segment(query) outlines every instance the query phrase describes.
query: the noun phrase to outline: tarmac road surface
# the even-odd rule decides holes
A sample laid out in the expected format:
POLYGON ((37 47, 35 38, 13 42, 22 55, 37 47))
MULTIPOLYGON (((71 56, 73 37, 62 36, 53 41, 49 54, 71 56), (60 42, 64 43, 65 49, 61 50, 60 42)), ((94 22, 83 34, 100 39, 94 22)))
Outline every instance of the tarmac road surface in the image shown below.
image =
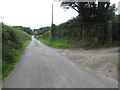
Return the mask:
POLYGON ((98 75, 95 73, 91 71, 78 66, 74 64, 69 60, 62 56, 52 48, 44 44, 37 40, 32 36, 32 40, 30 44, 27 46, 21 59, 16 65, 15 69, 9 76, 3 85, 3 88, 117 88, 118 86, 117 82, 113 80, 102 75, 98 75))

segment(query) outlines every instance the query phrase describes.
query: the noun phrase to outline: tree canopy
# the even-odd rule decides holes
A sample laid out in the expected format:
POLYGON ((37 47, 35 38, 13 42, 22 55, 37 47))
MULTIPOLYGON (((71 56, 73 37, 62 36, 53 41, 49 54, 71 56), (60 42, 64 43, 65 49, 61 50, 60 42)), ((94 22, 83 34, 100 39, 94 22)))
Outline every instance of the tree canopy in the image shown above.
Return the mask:
POLYGON ((111 17, 111 13, 115 11, 115 5, 110 6, 110 2, 98 2, 98 4, 97 4, 94 2, 61 2, 61 6, 65 9, 67 9, 71 8, 75 10, 79 13, 80 19, 81 21, 86 22, 94 23, 99 22, 104 22, 109 21, 111 17))

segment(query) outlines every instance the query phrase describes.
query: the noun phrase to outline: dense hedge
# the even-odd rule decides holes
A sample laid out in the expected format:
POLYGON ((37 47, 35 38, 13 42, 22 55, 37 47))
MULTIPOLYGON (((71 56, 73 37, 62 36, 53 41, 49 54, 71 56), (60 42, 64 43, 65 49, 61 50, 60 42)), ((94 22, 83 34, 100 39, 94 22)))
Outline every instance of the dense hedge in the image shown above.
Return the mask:
POLYGON ((85 42, 89 42, 95 46, 113 45, 113 46, 115 45, 116 46, 120 45, 120 35, 119 37, 120 31, 120 15, 115 15, 115 13, 113 13, 111 19, 109 21, 93 23, 91 22, 86 22, 82 21, 80 16, 78 16, 75 18, 73 18, 64 23, 57 25, 57 27, 54 23, 51 27, 46 27, 36 30, 37 34, 38 35, 44 39, 47 39, 48 38, 54 41, 55 40, 63 39, 70 40, 68 39, 72 40, 75 39, 79 41, 80 43, 84 41, 85 42))
POLYGON ((113 31, 112 29, 113 33, 113 40, 116 41, 120 41, 120 35, 119 37, 120 33, 120 22, 116 23, 118 22, 114 23, 113 24, 113 31))
POLYGON ((18 26, 13 26, 13 27, 23 31, 31 35, 33 35, 34 31, 33 33, 33 30, 28 27, 18 26))
POLYGON ((19 52, 21 48, 22 48, 24 44, 27 40, 31 40, 30 34, 29 36, 26 32, 25 32, 21 30, 18 28, 11 27, 6 25, 3 25, 2 30, 2 69, 3 67, 2 71, 3 69, 3 75, 6 69, 7 70, 9 68, 8 66, 15 63, 17 61, 15 60, 17 55, 19 55, 19 52))

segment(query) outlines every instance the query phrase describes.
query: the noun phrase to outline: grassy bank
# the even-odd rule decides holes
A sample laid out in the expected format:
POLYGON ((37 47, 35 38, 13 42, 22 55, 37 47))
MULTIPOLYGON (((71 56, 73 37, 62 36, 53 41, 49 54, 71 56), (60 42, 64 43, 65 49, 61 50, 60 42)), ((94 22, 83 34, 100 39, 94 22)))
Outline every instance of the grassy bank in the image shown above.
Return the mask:
POLYGON ((2 78, 4 82, 5 77, 7 77, 14 68, 16 63, 19 61, 23 53, 23 49, 24 50, 27 45, 28 47, 28 45, 31 41, 32 40, 27 40, 23 45, 23 46, 20 50, 16 50, 16 54, 12 63, 6 62, 2 63, 5 65, 2 65, 6 67, 4 67, 4 71, 2 73, 2 78))
POLYGON ((96 42, 91 41, 87 39, 81 39, 81 40, 76 38, 72 39, 59 39, 53 40, 49 38, 37 37, 35 38, 42 42, 48 45, 49 46, 56 48, 77 48, 92 49, 97 49, 102 48, 115 47, 120 45, 120 42, 114 42, 111 44, 100 45, 95 43, 96 42))
POLYGON ((67 48, 71 42, 71 40, 64 39, 66 40, 61 39, 57 40, 45 39, 37 37, 36 38, 36 39, 48 45, 49 46, 56 48, 67 48))

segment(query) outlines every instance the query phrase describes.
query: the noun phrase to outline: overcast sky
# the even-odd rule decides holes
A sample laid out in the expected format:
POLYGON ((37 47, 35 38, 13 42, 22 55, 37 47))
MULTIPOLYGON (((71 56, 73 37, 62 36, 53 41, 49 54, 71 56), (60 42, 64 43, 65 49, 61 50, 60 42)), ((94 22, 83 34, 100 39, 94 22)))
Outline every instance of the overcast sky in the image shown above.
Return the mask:
MULTIPOLYGON (((14 26, 13 25, 20 26, 31 27, 29 28, 35 29, 46 26, 50 26, 51 25, 52 17, 51 19, 52 15, 51 9, 52 9, 51 5, 53 0, 0 0, 0 16, 4 16, 3 22, 8 25, 14 26)), ((62 9, 59 4, 58 2, 54 2, 54 24, 58 25, 59 24, 65 22, 73 17, 75 17, 79 14, 74 10, 72 9, 66 10, 62 9)), ((111 0, 112 3, 116 3, 117 4, 119 0, 111 0)))

